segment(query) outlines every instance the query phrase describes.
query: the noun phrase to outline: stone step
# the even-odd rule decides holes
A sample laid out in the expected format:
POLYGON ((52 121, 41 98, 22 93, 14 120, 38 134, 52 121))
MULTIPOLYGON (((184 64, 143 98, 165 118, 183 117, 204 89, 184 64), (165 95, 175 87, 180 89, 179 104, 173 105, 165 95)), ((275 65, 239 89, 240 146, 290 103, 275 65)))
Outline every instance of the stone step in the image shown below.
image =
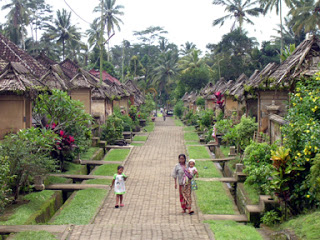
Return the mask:
POLYGON ((46 188, 44 189, 49 190, 58 190, 71 191, 89 189, 93 188, 98 189, 110 189, 110 187, 109 185, 95 184, 51 184, 44 187, 46 188))
POLYGON ((230 183, 237 182, 236 178, 229 177, 231 178, 226 177, 223 177, 219 178, 196 178, 196 180, 209 182, 213 181, 211 182, 223 182, 230 183))
POLYGON ((0 234, 5 234, 16 233, 26 231, 46 231, 52 233, 62 233, 71 227, 69 226, 71 225, 14 225, 10 226, 0 226, 0 234))
POLYGON ((238 222, 248 222, 248 220, 246 216, 247 215, 216 215, 206 214, 202 216, 205 218, 203 219, 208 220, 232 220, 238 222))

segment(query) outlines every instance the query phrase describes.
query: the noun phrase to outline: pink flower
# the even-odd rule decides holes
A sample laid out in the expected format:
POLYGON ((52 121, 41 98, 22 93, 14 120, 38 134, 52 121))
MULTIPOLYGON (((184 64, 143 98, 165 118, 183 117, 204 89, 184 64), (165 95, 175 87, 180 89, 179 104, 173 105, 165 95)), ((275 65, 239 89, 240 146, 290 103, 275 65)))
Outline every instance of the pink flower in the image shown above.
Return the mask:
POLYGON ((73 136, 69 136, 69 139, 72 144, 75 140, 73 136))
POLYGON ((62 136, 65 137, 64 134, 65 132, 62 130, 61 129, 59 133, 61 137, 62 136))

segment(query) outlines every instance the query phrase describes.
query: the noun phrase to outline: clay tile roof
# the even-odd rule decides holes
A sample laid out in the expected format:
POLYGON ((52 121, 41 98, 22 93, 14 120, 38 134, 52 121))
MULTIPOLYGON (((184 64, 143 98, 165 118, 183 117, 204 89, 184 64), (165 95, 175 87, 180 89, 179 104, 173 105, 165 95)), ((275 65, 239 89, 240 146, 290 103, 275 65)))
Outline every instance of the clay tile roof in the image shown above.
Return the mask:
POLYGON ((78 73, 78 69, 80 68, 77 64, 68 58, 63 61, 64 62, 62 62, 58 64, 62 67, 61 68, 67 76, 71 79, 78 73))
POLYGON ((27 53, 23 50, 21 49, 8 39, 4 37, 4 36, 0 34, 0 58, 8 62, 19 62, 35 76, 39 77, 44 74, 46 70, 44 66, 43 66, 27 53))
POLYGON ((49 67, 48 71, 41 77, 40 82, 47 86, 51 89, 67 90, 71 88, 72 86, 68 79, 63 72, 61 68, 58 64, 57 64, 49 67))
MULTIPOLYGON (((112 76, 108 73, 106 71, 102 71, 102 80, 107 83, 109 84, 116 83, 117 85, 121 85, 120 81, 116 78, 112 76)), ((96 69, 91 69, 89 72, 96 77, 100 79, 100 71, 96 69)))
POLYGON ((0 75, 0 93, 16 91, 18 90, 22 91, 26 91, 34 89, 38 86, 44 86, 40 82, 35 79, 38 77, 33 76, 28 69, 24 67, 25 66, 20 63, 14 62, 9 62, 5 68, 2 71, 0 75))
POLYGON ((49 69, 49 67, 53 65, 58 64, 58 63, 46 56, 44 52, 43 51, 36 57, 34 58, 39 62, 45 67, 48 69, 49 69))

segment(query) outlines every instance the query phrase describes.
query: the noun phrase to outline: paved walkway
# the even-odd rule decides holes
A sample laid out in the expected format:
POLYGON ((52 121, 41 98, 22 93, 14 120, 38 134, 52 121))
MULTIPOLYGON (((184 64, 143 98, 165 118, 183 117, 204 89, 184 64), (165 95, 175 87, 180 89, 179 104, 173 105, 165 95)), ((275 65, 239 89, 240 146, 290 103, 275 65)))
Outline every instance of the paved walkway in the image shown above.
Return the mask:
MULTIPOLYGON (((127 192, 124 198, 125 207, 118 209, 114 209, 115 201, 114 193, 109 194, 101 209, 95 219, 94 223, 90 225, 80 226, 75 226, 69 239, 138 239, 148 240, 153 239, 210 239, 210 233, 200 219, 202 217, 196 212, 192 217, 188 214, 182 214, 179 201, 178 192, 174 187, 174 183, 173 179, 170 175, 174 166, 178 161, 178 154, 186 152, 183 137, 183 132, 181 127, 176 127, 172 118, 168 118, 164 123, 161 118, 157 118, 155 130, 150 134, 148 139, 144 146, 134 148, 125 166, 125 172, 129 177, 126 183, 127 192)), ((192 209, 196 210, 195 205, 192 209)))

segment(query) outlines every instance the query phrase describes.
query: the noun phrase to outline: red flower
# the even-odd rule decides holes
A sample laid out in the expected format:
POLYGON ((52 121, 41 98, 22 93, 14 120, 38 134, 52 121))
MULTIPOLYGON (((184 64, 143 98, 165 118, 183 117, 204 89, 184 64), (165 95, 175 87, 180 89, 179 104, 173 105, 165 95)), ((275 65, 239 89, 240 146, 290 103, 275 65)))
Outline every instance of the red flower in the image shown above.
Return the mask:
POLYGON ((70 136, 69 135, 69 139, 72 144, 75 140, 74 137, 70 136))
POLYGON ((64 131, 62 130, 61 129, 59 133, 60 135, 61 136, 66 137, 62 135, 64 135, 64 131))

